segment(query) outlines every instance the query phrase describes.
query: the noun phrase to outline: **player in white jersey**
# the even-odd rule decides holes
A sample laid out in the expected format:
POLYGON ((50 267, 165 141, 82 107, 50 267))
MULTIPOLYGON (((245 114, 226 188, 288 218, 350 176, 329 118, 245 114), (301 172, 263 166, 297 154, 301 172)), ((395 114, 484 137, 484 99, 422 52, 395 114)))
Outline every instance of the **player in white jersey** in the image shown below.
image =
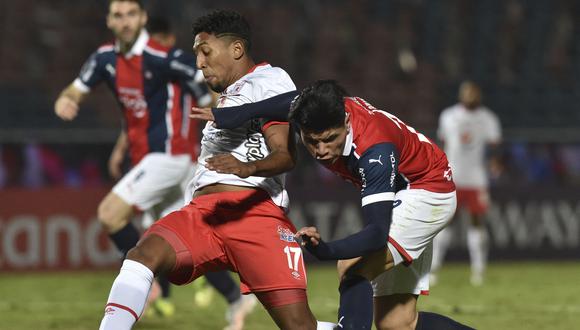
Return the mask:
MULTIPOLYGON (((467 81, 461 84, 459 91, 459 103, 444 110, 440 116, 438 131, 438 137, 444 144, 444 149, 452 167, 454 181, 457 188, 458 210, 462 208, 469 213, 471 221, 467 234, 467 241, 471 264, 471 281, 473 285, 482 285, 487 261, 487 233, 482 219, 487 209, 489 201, 486 153, 489 147, 495 148, 501 142, 501 130, 500 123, 496 115, 487 108, 481 105, 482 92, 479 86, 471 81, 467 81)), ((435 273, 441 266, 451 238, 450 228, 446 228, 435 238, 432 271, 432 280, 437 281, 435 273)), ((490 161, 497 161, 493 157, 490 161)))
MULTIPOLYGON (((209 271, 231 269, 239 274, 243 293, 255 293, 280 329, 330 329, 331 325, 318 325, 309 308, 306 295, 306 275, 300 247, 294 238, 295 227, 285 215, 284 208, 288 203, 282 174, 294 167, 294 152, 288 122, 265 122, 256 120, 234 130, 213 129, 210 122, 205 128, 199 165, 192 182, 193 198, 189 204, 156 222, 129 253, 112 287, 100 329, 130 329, 140 316, 154 275, 167 274, 174 284, 186 284, 209 271), (216 163, 237 168, 236 175, 214 172, 216 163)), ((200 18, 194 23, 194 48, 198 66, 203 72, 207 83, 214 91, 222 93, 218 102, 222 105, 235 105, 261 100, 296 88, 284 70, 265 64, 255 65, 249 54, 250 44, 250 28, 245 19, 235 12, 217 11, 200 18)))

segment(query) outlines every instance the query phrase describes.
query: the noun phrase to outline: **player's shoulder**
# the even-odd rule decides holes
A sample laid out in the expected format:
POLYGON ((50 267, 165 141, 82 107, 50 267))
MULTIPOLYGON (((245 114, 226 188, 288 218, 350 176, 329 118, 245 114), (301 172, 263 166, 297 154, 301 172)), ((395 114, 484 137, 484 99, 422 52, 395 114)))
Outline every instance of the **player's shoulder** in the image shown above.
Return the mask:
POLYGON ((162 58, 167 58, 172 48, 164 46, 158 43, 158 42, 151 38, 150 37, 144 48, 144 52, 155 57, 162 58))
POLYGON ((97 54, 111 54, 115 53, 115 44, 112 42, 107 42, 102 44, 97 48, 96 53, 97 54))
POLYGON ((262 63, 257 65, 245 76, 241 79, 242 89, 251 94, 253 99, 256 101, 260 100, 291 91, 296 90, 296 86, 286 71, 278 67, 274 67, 267 63, 262 63))

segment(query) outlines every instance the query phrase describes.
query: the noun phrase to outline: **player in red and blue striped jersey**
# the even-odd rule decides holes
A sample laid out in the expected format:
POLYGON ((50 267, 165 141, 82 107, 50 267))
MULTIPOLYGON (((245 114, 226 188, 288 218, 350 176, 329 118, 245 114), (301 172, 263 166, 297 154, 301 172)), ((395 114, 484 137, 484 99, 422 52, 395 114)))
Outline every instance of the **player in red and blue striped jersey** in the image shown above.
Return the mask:
MULTIPOLYGON (((137 229, 130 221, 135 208, 150 213, 156 219, 182 206, 184 182, 193 174, 194 162, 197 158, 197 131, 187 116, 190 107, 195 104, 208 105, 212 98, 203 80, 203 75, 196 67, 196 57, 190 52, 185 52, 150 36, 145 28, 148 18, 140 0, 110 0, 106 26, 114 33, 115 40, 98 48, 84 64, 77 79, 63 90, 55 104, 55 112, 63 120, 73 120, 77 115, 80 104, 94 87, 104 81, 115 96, 123 113, 124 128, 118 139, 109 163, 111 175, 117 180, 121 175, 120 164, 128 150, 133 167, 115 186, 99 205, 98 216, 112 240, 123 255, 137 243, 140 235, 137 229)), ((255 305, 255 300, 242 299, 238 285, 233 281, 227 272, 207 274, 209 282, 217 288, 236 310, 231 310, 239 325, 241 316, 235 311, 240 310, 245 314, 249 309, 247 305, 255 305), (243 309, 238 308, 242 300, 246 302, 243 309)))
POLYGON ((424 312, 417 313, 416 305, 419 294, 428 294, 432 244, 433 238, 449 221, 455 212, 456 204, 455 188, 447 159, 444 153, 426 137, 390 113, 377 109, 358 97, 348 97, 343 88, 333 81, 319 81, 306 88, 295 99, 296 93, 288 93, 251 105, 216 110, 196 109, 193 117, 214 120, 216 127, 235 126, 247 119, 249 115, 277 120, 284 118, 284 112, 299 133, 302 141, 309 153, 328 169, 356 185, 361 190, 361 203, 365 224, 362 230, 345 238, 329 242, 323 240, 315 227, 304 227, 295 234, 302 238, 304 247, 320 259, 339 260, 338 266, 341 283, 339 289, 341 295, 339 318, 341 329, 371 329, 373 314, 372 297, 374 292, 375 325, 379 329, 470 329, 442 315, 424 312))

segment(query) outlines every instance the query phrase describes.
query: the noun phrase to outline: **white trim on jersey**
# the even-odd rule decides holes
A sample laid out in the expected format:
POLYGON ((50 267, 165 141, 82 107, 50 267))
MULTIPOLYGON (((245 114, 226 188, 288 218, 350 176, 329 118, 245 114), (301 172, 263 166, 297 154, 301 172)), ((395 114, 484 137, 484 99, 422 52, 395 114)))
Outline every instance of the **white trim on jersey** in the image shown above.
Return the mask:
POLYGON ((83 93, 87 93, 90 92, 91 88, 85 84, 84 84, 80 78, 76 78, 73 82, 73 86, 77 89, 83 93))
POLYGON ((115 49, 114 45, 103 45, 97 49, 97 53, 102 53, 114 51, 115 49))
POLYGON ((167 52, 160 50, 154 49, 148 46, 146 46, 143 50, 153 55, 160 57, 165 58, 168 56, 167 52))
POLYGON ((362 205, 363 207, 370 204, 383 201, 390 201, 394 200, 395 194, 394 192, 382 192, 384 193, 379 193, 371 195, 366 196, 362 198, 362 205))
POLYGON ((190 125, 189 112, 192 106, 192 101, 191 103, 192 98, 190 94, 184 94, 183 97, 182 117, 181 136, 182 136, 187 139, 188 137, 188 133, 190 125))
POLYGON ((168 95, 167 102, 167 107, 165 116, 167 132, 167 137, 165 143, 167 153, 171 153, 171 142, 173 134, 172 117, 171 115, 173 106, 174 88, 172 83, 167 83, 167 91, 168 95))
POLYGON ((344 156, 349 156, 353 146, 353 132, 352 127, 349 123, 349 129, 348 133, 346 137, 345 145, 342 154, 344 156))

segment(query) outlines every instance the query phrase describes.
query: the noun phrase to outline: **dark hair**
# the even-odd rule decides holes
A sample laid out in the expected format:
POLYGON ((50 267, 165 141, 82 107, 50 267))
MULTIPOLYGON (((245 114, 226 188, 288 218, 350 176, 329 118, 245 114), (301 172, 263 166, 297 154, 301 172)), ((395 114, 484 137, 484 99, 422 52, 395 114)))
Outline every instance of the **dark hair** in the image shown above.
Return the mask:
POLYGON ((172 30, 171 25, 168 19, 164 17, 157 16, 153 16, 148 18, 146 30, 151 34, 161 33, 162 34, 168 34, 172 33, 172 30))
POLYGON ((117 2, 130 2, 137 3, 140 8, 143 9, 144 9, 143 1, 139 0, 109 0, 109 7, 112 3, 117 2))
POLYGON ((344 125, 345 116, 344 97, 348 95, 345 89, 333 80, 320 80, 303 89, 296 99, 292 103, 290 108, 289 119, 297 129, 310 132, 317 133, 344 125))
POLYGON ((228 35, 242 40, 248 52, 251 48, 251 32, 250 25, 243 16, 236 12, 223 10, 217 10, 198 18, 197 18, 193 25, 192 31, 194 36, 202 32, 213 34, 217 37, 228 35))

